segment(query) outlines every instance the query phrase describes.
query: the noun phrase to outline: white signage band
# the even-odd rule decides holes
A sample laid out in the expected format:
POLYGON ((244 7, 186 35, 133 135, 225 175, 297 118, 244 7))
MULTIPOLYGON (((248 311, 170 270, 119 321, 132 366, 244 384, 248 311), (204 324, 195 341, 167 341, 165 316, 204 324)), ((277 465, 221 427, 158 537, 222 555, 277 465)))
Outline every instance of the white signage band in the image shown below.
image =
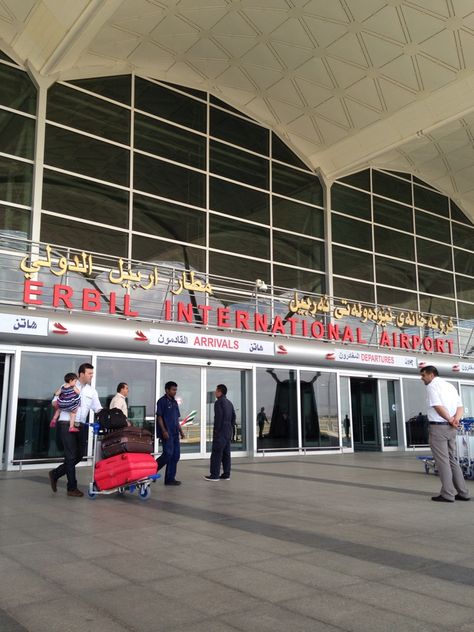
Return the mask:
POLYGON ((31 316, 25 317, 17 316, 9 314, 0 314, 0 331, 3 333, 20 334, 42 336, 48 336, 48 318, 31 316))
POLYGON ((254 355, 259 355, 274 356, 275 351, 273 342, 265 341, 259 341, 220 336, 208 335, 204 333, 188 332, 184 333, 175 331, 154 329, 150 329, 149 336, 149 344, 177 348, 190 348, 194 349, 220 351, 232 353, 250 353, 254 355))
POLYGON ((327 354, 327 359, 332 359, 338 362, 346 362, 374 366, 382 366, 405 367, 418 368, 416 357, 407 356, 399 356, 388 354, 382 354, 368 351, 348 350, 335 350, 327 354))

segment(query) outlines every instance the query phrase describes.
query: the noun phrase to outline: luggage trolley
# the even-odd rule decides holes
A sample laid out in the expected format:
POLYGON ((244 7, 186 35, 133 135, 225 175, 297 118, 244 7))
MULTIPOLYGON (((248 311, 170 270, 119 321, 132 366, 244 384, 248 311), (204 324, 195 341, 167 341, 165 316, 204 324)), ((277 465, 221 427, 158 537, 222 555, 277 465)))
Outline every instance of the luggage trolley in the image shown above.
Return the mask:
MULTIPOLYGON (((122 497, 126 492, 133 493, 138 490, 138 495, 141 500, 145 500, 149 498, 151 492, 150 488, 151 484, 162 476, 156 472, 152 473, 148 473, 144 476, 133 480, 126 480, 123 484, 104 489, 95 482, 96 464, 103 461, 101 443, 103 438, 107 436, 107 430, 102 429, 100 423, 94 420, 94 423, 88 425, 92 427, 93 433, 92 466, 92 476, 88 488, 88 497, 93 500, 99 495, 106 495, 117 494, 122 497)), ((127 453, 121 453, 104 461, 110 461, 124 457, 127 453)), ((156 462, 150 454, 151 459, 156 462)), ((128 453, 133 456, 134 453, 128 453)))
MULTIPOLYGON (((474 480, 474 418, 465 418, 460 420, 460 426, 456 438, 456 444, 458 460, 465 479, 474 480)), ((436 476, 438 473, 433 456, 417 456, 417 459, 422 461, 424 465, 425 473, 428 474, 432 471, 436 476)))

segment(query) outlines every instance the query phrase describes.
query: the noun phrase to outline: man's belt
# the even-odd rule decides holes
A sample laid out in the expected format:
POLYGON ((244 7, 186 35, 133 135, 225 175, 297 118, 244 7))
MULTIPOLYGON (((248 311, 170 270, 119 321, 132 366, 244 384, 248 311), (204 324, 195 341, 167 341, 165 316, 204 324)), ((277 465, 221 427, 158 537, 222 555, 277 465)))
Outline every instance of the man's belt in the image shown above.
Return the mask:
POLYGON ((450 425, 449 422, 445 421, 441 422, 431 421, 429 421, 429 425, 450 425))

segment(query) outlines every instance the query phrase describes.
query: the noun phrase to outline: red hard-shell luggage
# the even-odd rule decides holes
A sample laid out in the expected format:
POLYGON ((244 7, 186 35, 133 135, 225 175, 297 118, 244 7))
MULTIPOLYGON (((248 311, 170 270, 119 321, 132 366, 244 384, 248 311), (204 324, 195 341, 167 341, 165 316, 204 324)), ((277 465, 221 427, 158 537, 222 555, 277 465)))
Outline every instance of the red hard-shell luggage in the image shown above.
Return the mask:
POLYGON ((157 472, 157 463, 151 454, 131 453, 123 453, 107 459, 102 460, 96 463, 94 474, 94 481, 98 491, 100 491, 122 486, 135 481, 148 477, 157 472))
POLYGON ((102 452, 103 458, 108 458, 125 452, 144 453, 152 454, 154 447, 153 435, 150 431, 134 427, 127 427, 104 436, 102 440, 102 452))

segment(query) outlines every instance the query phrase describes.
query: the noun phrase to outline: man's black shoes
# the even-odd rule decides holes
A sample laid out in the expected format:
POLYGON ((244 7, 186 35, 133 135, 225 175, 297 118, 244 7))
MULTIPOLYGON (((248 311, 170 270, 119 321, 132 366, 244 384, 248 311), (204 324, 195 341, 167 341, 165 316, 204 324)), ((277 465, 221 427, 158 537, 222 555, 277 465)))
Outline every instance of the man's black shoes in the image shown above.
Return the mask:
POLYGON ((57 481, 54 477, 54 470, 50 470, 48 474, 51 488, 54 493, 58 492, 57 491, 57 481))
POLYGON ((440 495, 439 495, 431 498, 431 500, 436 502, 453 503, 454 501, 455 500, 450 500, 440 495))
POLYGON ((181 481, 175 480, 173 480, 171 481, 163 483, 166 485, 173 486, 177 486, 181 485, 181 481))
POLYGON ((455 499, 457 501, 470 501, 470 497, 465 497, 458 494, 456 494, 455 499))

